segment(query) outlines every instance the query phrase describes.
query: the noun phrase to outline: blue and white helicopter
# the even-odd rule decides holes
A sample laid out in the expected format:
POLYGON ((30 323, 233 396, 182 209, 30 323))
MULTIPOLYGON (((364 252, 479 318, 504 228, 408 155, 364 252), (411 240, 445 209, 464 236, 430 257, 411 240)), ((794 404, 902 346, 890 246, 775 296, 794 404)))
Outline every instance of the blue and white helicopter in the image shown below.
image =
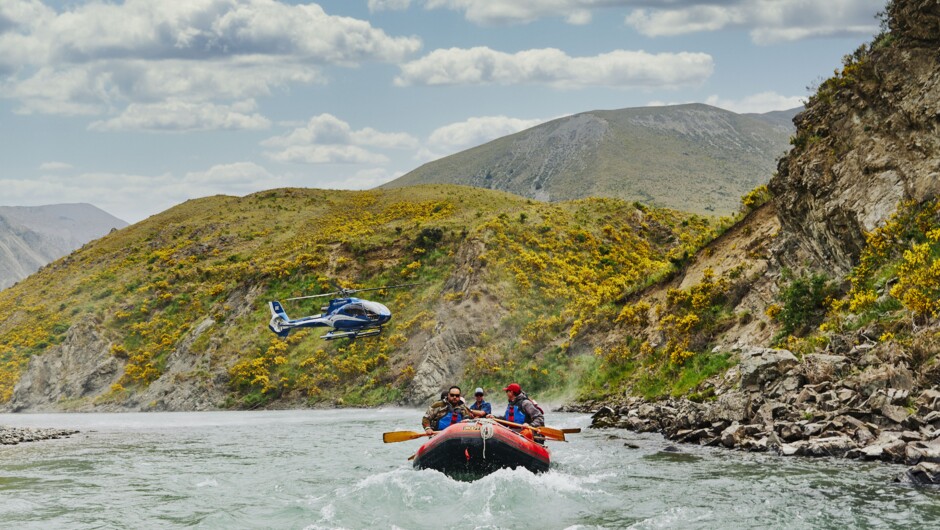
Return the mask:
POLYGON ((320 307, 323 313, 291 320, 278 300, 269 302, 272 317, 269 323, 269 328, 280 337, 287 337, 292 329, 310 327, 328 327, 333 329, 320 337, 326 340, 341 338, 353 339, 377 335, 381 333, 383 325, 391 319, 391 311, 384 304, 349 296, 354 293, 412 286, 420 284, 403 284, 391 286, 363 289, 348 289, 339 287, 335 292, 284 299, 290 301, 338 295, 338 297, 330 300, 328 305, 320 307))

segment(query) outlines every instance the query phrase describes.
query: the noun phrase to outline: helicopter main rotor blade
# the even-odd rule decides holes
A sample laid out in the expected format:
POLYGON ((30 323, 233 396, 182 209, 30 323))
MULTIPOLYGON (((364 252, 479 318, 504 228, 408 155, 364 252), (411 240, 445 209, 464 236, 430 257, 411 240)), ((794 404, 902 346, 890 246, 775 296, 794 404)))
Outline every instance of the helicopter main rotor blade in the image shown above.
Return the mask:
POLYGON ((337 294, 343 294, 340 292, 333 292, 329 293, 325 293, 316 295, 311 295, 284 299, 284 301, 291 301, 304 299, 308 299, 322 297, 333 296, 337 294))
POLYGON ((353 289, 348 289, 343 292, 350 293, 382 290, 396 288, 409 287, 413 286, 422 285, 422 283, 411 283, 409 284, 403 284, 387 286, 373 288, 353 289))
POLYGON ((387 289, 409 287, 413 286, 424 285, 424 283, 411 283, 407 284, 402 284, 387 286, 373 288, 355 289, 350 289, 340 288, 340 290, 329 293, 296 297, 284 299, 284 301, 290 301, 323 297, 338 295, 347 296, 353 293, 359 292, 374 291, 387 289))

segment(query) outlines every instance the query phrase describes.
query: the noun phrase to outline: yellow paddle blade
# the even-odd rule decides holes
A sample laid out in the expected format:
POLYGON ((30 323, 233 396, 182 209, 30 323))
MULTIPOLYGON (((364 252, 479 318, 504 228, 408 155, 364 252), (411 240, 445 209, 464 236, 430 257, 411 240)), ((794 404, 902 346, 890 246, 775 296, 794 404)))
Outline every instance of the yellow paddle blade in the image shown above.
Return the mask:
POLYGON ((393 432, 389 432, 383 433, 383 443, 392 443, 406 441, 428 436, 430 435, 422 432, 406 431, 397 431, 393 432))
POLYGON ((539 427, 537 428, 533 427, 533 430, 546 437, 544 438, 557 441, 566 441, 565 434, 562 430, 548 427, 539 427))
POLYGON ((560 430, 566 434, 579 433, 581 432, 581 428, 564 428, 560 430))

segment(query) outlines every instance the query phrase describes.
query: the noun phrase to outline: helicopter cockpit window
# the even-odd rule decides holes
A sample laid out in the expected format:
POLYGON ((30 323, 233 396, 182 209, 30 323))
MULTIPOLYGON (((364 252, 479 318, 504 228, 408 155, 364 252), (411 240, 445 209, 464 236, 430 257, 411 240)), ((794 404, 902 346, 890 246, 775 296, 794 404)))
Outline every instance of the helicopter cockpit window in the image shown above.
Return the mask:
POLYGON ((363 309, 365 310, 366 314, 370 320, 379 320, 383 316, 388 316, 389 312, 387 308, 380 304, 373 302, 368 301, 364 301, 362 304, 363 309))
POLYGON ((344 308, 343 312, 350 316, 359 317, 363 317, 367 316, 367 312, 360 305, 352 304, 344 308))

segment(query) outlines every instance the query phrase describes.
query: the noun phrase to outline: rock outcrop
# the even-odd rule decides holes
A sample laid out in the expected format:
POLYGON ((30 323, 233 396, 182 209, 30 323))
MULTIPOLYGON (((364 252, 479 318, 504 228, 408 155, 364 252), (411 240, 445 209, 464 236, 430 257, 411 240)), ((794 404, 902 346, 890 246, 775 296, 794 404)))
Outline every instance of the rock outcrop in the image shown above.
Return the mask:
POLYGON ((626 398, 621 403, 601 405, 594 413, 592 427, 618 427, 643 432, 660 432, 670 440, 751 451, 774 451, 783 456, 840 457, 882 461, 912 466, 899 480, 921 484, 939 477, 940 451, 940 389, 935 386, 919 390, 905 361, 891 361, 892 354, 885 346, 871 349, 857 348, 845 355, 807 355, 800 362, 789 351, 757 348, 736 352, 744 361, 708 390, 717 397, 712 401, 695 402, 683 399, 649 402, 639 398, 626 398), (855 371, 843 371, 847 365, 855 366, 855 371))
POLYGON ((70 328, 64 341, 47 354, 31 358, 27 369, 16 386, 11 401, 5 405, 12 411, 48 412, 66 409, 69 401, 81 398, 95 398, 108 390, 111 384, 116 383, 123 373, 123 362, 110 353, 111 342, 101 335, 100 324, 92 318, 87 318, 70 328))
POLYGON ((506 312, 500 305, 499 300, 488 291, 480 276, 485 267, 481 258, 486 248, 483 241, 473 240, 462 246, 456 258, 456 271, 444 286, 443 292, 458 296, 461 301, 456 306, 442 302, 436 305, 434 317, 426 317, 435 324, 433 328, 410 341, 416 345, 411 355, 415 360, 415 375, 404 397, 404 405, 421 406, 435 399, 442 390, 459 381, 467 361, 468 350, 477 344, 481 334, 498 326, 506 312))
MULTIPOLYGON (((940 4, 934 0, 896 0, 887 6, 890 31, 846 58, 844 69, 822 85, 796 120, 795 148, 779 162, 778 173, 769 183, 781 229, 767 273, 787 267, 823 271, 838 279, 853 269, 864 246, 866 233, 885 223, 901 202, 934 200, 940 193, 940 4)), ((732 349, 740 364, 699 392, 705 402, 676 399, 654 402, 628 397, 614 403, 586 404, 596 411, 593 426, 660 432, 670 440, 754 451, 773 451, 786 456, 831 456, 883 461, 912 466, 897 479, 910 484, 940 484, 940 388, 936 361, 923 362, 936 356, 937 323, 933 320, 916 330, 909 346, 872 340, 881 334, 877 324, 832 338, 825 351, 795 357, 791 352, 738 344, 732 349)))
POLYGON ((935 0, 906 0, 893 2, 888 9, 891 33, 876 38, 867 53, 861 52, 850 58, 840 74, 821 85, 802 113, 796 117, 795 148, 779 162, 777 175, 768 184, 775 197, 778 214, 787 234, 818 259, 818 264, 842 273, 850 270, 864 243, 864 233, 882 224, 895 210, 899 202, 909 200, 921 201, 936 196, 940 188, 940 54, 940 8, 935 0))

